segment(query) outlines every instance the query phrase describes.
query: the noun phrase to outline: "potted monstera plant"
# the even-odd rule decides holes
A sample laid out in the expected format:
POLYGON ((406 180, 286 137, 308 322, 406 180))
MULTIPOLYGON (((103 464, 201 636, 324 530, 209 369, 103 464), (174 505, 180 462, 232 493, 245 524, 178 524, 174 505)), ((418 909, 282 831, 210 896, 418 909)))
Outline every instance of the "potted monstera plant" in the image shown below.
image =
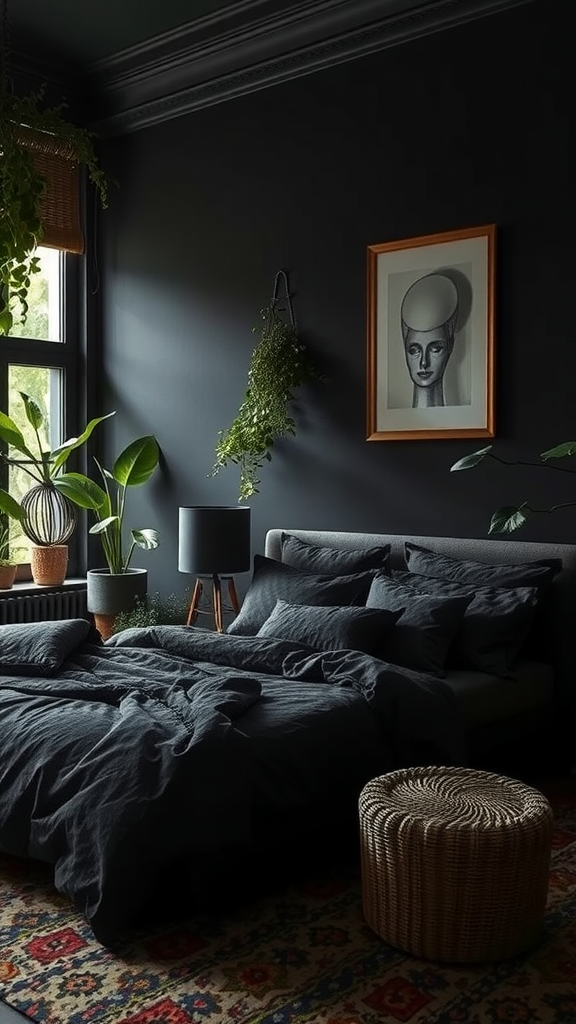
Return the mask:
POLYGON ((113 633, 116 614, 133 609, 136 600, 146 598, 148 575, 147 569, 132 567, 131 562, 136 547, 145 550, 155 549, 159 543, 158 531, 150 528, 132 529, 128 535, 125 525, 127 495, 128 489, 142 485, 148 481, 159 463, 159 446, 154 435, 146 435, 136 439, 119 453, 110 471, 94 459, 103 485, 83 474, 72 472, 60 475, 57 482, 59 492, 75 505, 92 513, 95 521, 89 532, 100 539, 106 566, 89 570, 87 577, 87 608, 94 616, 96 625, 105 640, 113 633))
POLYGON ((20 392, 32 440, 26 437, 13 418, 0 410, 0 439, 8 448, 0 456, 8 466, 20 468, 34 483, 19 501, 7 491, 0 489, 0 511, 19 521, 22 531, 31 542, 31 566, 33 581, 40 585, 60 585, 65 578, 68 559, 68 541, 74 530, 77 519, 76 505, 59 489, 61 473, 71 453, 87 442, 96 426, 114 413, 92 419, 78 437, 72 437, 51 451, 48 443, 46 418, 39 405, 30 395, 20 392))

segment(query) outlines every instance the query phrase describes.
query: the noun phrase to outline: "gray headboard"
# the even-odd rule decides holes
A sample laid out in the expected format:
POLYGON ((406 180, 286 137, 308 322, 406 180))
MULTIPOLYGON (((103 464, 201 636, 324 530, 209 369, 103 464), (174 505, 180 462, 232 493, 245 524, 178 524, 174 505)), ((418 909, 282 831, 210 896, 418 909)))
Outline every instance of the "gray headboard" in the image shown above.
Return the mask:
POLYGON ((289 533, 308 543, 342 549, 365 548, 389 544, 391 549, 389 563, 392 568, 405 568, 404 543, 408 541, 426 547, 435 552, 459 558, 491 563, 512 564, 546 558, 561 559, 562 569, 555 578, 547 595, 545 605, 537 620, 539 632, 538 647, 555 669, 557 698, 560 707, 576 717, 576 643, 573 636, 576 625, 576 545, 542 542, 498 540, 487 538, 462 538, 345 532, 293 529, 285 527, 268 530, 265 541, 265 554, 270 558, 281 559, 281 533, 289 533))

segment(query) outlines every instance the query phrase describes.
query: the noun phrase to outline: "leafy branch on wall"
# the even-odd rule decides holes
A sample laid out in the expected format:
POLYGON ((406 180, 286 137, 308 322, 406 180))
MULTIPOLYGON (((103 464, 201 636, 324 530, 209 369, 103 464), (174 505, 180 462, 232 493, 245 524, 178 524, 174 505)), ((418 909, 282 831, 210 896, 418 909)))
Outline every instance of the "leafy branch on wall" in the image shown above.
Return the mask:
POLYGON ((216 460, 210 475, 215 475, 230 463, 240 466, 239 501, 245 501, 259 491, 260 474, 264 464, 272 458, 271 450, 277 439, 296 434, 296 425, 289 408, 294 399, 293 390, 312 379, 322 379, 298 334, 291 304, 286 273, 280 270, 276 276, 271 303, 261 311, 262 326, 253 328, 254 332, 260 330, 260 339, 252 353, 248 374, 248 386, 236 417, 227 429, 219 432, 216 448, 216 460), (286 306, 282 304, 278 294, 281 280, 286 289, 286 306))
MULTIPOLYGON (((574 475, 576 470, 565 465, 559 465, 548 460, 562 459, 576 456, 576 441, 563 442, 540 454, 540 462, 525 461, 521 459, 507 460, 495 453, 492 444, 460 459, 450 467, 451 472, 472 469, 484 460, 493 460, 505 466, 517 465, 535 468, 545 468, 574 475)), ((560 502, 545 508, 538 508, 524 500, 521 505, 503 506, 493 513, 488 533, 510 533, 524 525, 530 517, 536 514, 550 514, 560 509, 576 506, 576 501, 560 502)))

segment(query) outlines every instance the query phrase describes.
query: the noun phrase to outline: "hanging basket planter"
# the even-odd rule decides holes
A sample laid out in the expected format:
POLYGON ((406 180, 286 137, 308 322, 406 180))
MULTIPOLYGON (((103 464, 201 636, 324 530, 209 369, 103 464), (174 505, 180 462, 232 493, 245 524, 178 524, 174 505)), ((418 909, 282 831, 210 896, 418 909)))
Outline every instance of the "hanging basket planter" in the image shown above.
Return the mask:
POLYGON ((28 538, 35 544, 40 546, 57 545, 63 545, 71 536, 75 528, 77 520, 77 513, 76 506, 63 494, 50 484, 38 484, 27 492, 20 502, 26 513, 26 518, 22 524, 22 528, 28 538))

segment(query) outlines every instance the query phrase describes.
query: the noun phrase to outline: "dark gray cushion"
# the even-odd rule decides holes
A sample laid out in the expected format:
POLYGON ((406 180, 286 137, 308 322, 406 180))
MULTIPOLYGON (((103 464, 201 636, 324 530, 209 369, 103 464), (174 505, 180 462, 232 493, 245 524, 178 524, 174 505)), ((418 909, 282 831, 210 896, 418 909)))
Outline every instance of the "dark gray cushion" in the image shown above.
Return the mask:
POLYGON ((511 675, 515 661, 524 643, 533 620, 538 601, 538 592, 536 587, 505 587, 475 586, 437 579, 403 571, 392 571, 394 579, 423 593, 446 597, 472 596, 449 653, 448 664, 452 667, 467 667, 503 676, 511 675))
POLYGON ((318 650, 350 649, 371 654, 381 646, 385 636, 394 625, 401 612, 362 607, 317 606, 290 604, 283 600, 278 600, 272 612, 258 631, 257 636, 278 638, 306 644, 318 650))
POLYGON ((366 603, 367 607, 379 608, 401 612, 400 616, 394 628, 387 632, 377 653, 382 659, 407 667, 442 676, 450 648, 462 623, 465 612, 472 600, 472 594, 450 596, 422 593, 416 589, 379 573, 373 580, 366 603))
POLYGON ((363 605, 375 572, 359 573, 341 576, 320 575, 305 573, 276 560, 255 554, 252 578, 239 614, 227 628, 226 633, 241 635, 255 635, 273 610, 278 599, 283 599, 289 603, 325 606, 363 605))
POLYGON ((0 627, 0 675, 49 676, 58 670, 69 655, 83 642, 102 644, 101 637, 91 622, 85 619, 49 621, 20 624, 8 624, 0 627))
POLYGON ((408 570, 419 575, 449 580, 463 584, 488 585, 499 587, 539 587, 546 588, 562 567, 560 559, 543 559, 532 562, 513 564, 492 564, 454 558, 433 552, 426 548, 410 542, 405 542, 405 557, 408 570))
POLYGON ((281 552, 282 562, 305 572, 341 575, 375 569, 382 569, 386 564, 391 545, 361 549, 339 549, 311 544, 289 534, 283 533, 281 539, 281 552))

